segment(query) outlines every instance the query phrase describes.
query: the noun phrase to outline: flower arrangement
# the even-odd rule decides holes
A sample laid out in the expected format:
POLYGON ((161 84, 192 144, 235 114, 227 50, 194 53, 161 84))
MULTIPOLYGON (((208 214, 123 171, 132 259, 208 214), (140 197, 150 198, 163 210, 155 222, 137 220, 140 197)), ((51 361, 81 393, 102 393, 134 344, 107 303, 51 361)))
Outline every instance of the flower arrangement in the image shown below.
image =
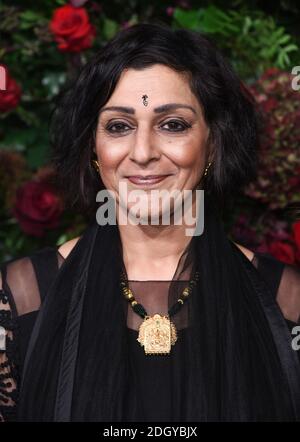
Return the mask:
POLYGON ((48 133, 47 123, 53 107, 53 100, 68 80, 72 78, 89 58, 120 30, 140 21, 149 21, 153 18, 162 17, 174 28, 183 27, 210 34, 219 46, 223 49, 254 96, 264 121, 261 134, 261 148, 257 181, 246 189, 245 194, 235 206, 229 226, 229 234, 237 241, 253 250, 264 251, 286 262, 300 264, 300 223, 296 210, 300 202, 300 159, 299 150, 300 124, 300 109, 299 92, 292 90, 290 70, 297 60, 300 44, 281 26, 277 25, 275 19, 260 11, 233 7, 223 10, 211 5, 192 10, 192 1, 178 0, 165 4, 156 0, 145 0, 141 9, 132 1, 120 9, 119 2, 113 1, 100 3, 92 0, 44 0, 43 5, 33 6, 29 9, 18 3, 0 6, 0 30, 3 37, 0 51, 1 63, 6 69, 6 89, 0 91, 0 223, 0 261, 22 254, 45 245, 59 244, 80 234, 86 225, 85 215, 67 212, 55 179, 55 172, 47 165, 48 133))
POLYGON ((293 76, 289 73, 272 67, 266 71, 255 83, 248 87, 255 99, 262 119, 257 179, 246 188, 245 193, 246 197, 239 207, 239 213, 242 209, 242 214, 237 215, 231 232, 232 236, 255 251, 267 253, 289 264, 300 265, 300 160, 300 92, 292 89, 293 76))
POLYGON ((293 76, 289 73, 273 68, 267 70, 250 89, 256 99, 265 122, 261 132, 261 146, 259 158, 258 177, 257 181, 249 186, 245 193, 250 197, 263 203, 271 209, 284 208, 291 204, 300 203, 300 92, 292 89, 293 76))

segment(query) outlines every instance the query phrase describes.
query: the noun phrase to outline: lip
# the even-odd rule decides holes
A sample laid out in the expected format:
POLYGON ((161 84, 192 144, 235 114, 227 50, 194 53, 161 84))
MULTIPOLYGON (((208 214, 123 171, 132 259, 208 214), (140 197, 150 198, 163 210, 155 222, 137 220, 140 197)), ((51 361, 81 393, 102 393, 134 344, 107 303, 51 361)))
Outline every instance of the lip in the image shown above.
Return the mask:
POLYGON ((147 186, 152 185, 158 183, 162 181, 170 175, 149 175, 144 177, 142 176, 130 176, 126 177, 128 180, 134 184, 139 185, 147 186))

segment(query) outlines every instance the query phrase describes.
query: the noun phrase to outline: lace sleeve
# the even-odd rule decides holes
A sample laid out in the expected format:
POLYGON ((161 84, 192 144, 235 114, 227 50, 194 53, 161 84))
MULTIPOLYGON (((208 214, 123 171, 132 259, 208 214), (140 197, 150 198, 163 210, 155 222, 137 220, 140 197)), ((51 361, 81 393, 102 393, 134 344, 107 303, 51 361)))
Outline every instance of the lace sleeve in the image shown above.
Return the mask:
POLYGON ((17 400, 17 391, 18 379, 16 343, 17 343, 17 334, 16 315, 14 314, 9 295, 2 286, 2 282, 1 273, 0 274, 0 422, 9 421, 14 421, 15 419, 17 400))
POLYGON ((259 272, 264 278, 275 297, 278 305, 285 319, 291 324, 300 324, 300 269, 294 265, 284 263, 267 254, 261 253, 256 253, 252 261, 253 265, 257 268, 259 272))
POLYGON ((18 393, 24 360, 34 321, 34 318, 28 322, 23 322, 26 315, 34 312, 38 312, 45 295, 63 260, 55 247, 48 247, 35 251, 30 255, 12 259, 3 263, 0 267, 0 421, 13 421, 17 419, 18 393), (27 325, 23 327, 22 323, 27 325))

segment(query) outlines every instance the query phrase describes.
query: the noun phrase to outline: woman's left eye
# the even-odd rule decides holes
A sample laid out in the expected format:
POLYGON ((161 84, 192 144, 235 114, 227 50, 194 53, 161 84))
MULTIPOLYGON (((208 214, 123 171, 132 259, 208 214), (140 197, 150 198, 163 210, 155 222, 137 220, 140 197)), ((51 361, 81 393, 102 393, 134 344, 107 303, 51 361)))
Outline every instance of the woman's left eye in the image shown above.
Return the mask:
POLYGON ((178 131, 178 129, 173 130, 167 129, 169 132, 182 132, 191 127, 192 126, 188 124, 180 121, 172 120, 173 121, 169 121, 163 124, 162 126, 169 125, 174 128, 174 125, 178 127, 178 125, 181 126, 181 130, 180 127, 178 131))

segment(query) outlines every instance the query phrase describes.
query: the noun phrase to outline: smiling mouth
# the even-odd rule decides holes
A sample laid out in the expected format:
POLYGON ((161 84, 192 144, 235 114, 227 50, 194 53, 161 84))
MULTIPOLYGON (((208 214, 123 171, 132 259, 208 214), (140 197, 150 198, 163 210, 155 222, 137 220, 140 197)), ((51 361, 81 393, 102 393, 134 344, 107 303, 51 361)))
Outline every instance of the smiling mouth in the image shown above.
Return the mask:
POLYGON ((155 184, 160 182, 169 176, 171 175, 149 175, 147 176, 127 176, 126 178, 131 182, 135 184, 141 184, 145 185, 155 184))

